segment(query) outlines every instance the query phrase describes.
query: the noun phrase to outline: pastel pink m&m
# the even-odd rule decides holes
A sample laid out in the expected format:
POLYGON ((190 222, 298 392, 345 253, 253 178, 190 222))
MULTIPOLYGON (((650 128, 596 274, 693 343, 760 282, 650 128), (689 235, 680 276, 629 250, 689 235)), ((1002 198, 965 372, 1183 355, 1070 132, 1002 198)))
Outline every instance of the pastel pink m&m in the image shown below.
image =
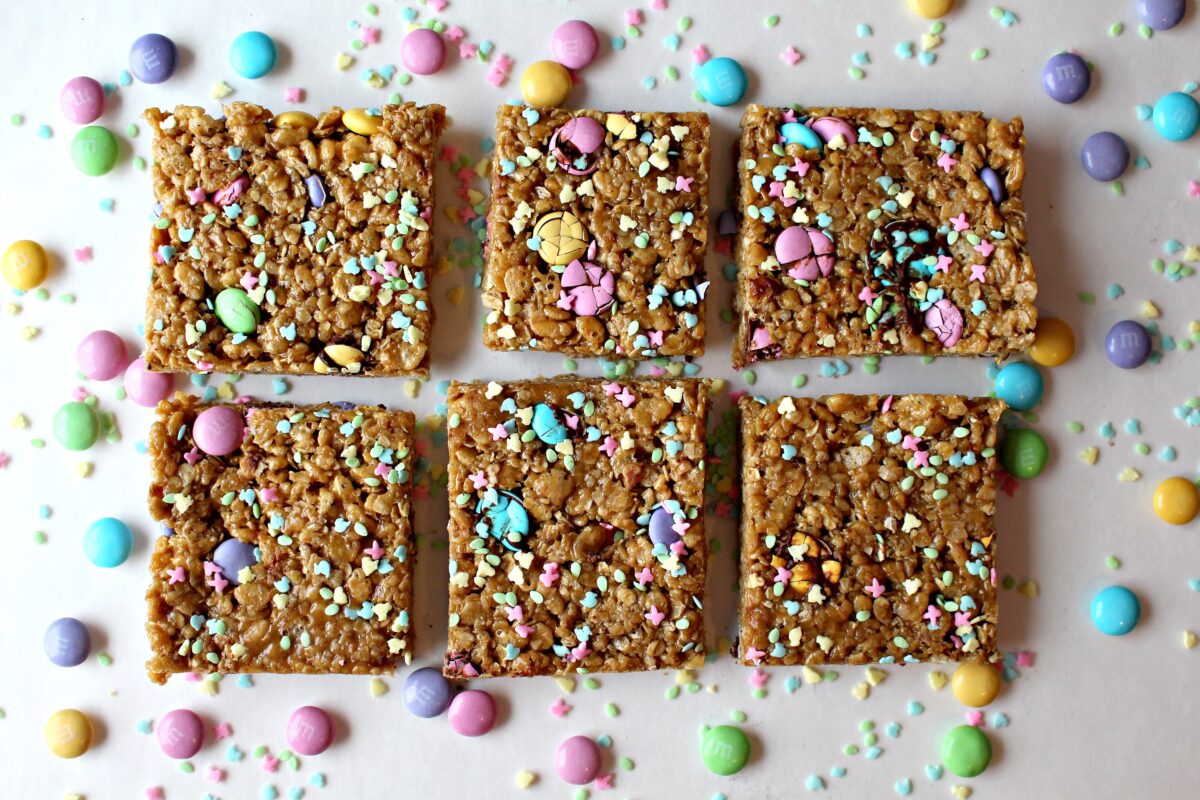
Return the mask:
POLYGON ((94 122, 102 115, 105 103, 105 95, 102 85, 94 79, 86 76, 79 76, 69 80, 60 92, 60 107, 64 114, 70 121, 84 125, 94 122))
POLYGON ((599 748, 593 740, 585 736, 577 735, 564 740, 557 749, 555 759, 555 770, 563 781, 575 785, 587 785, 595 779, 600 769, 601 759, 599 748))
POLYGON ((80 371, 89 379, 107 381, 119 375, 125 368, 128 362, 125 343, 117 334, 106 330, 97 330, 86 336, 77 347, 76 356, 80 371))
POLYGON ((426 28, 417 28, 407 34, 401 42, 401 59, 405 67, 409 72, 420 75, 435 74, 443 65, 446 53, 445 41, 436 31, 426 28))
POLYGON ((310 756, 318 755, 328 749, 333 739, 333 722, 324 710, 315 706, 303 706, 294 711, 287 722, 286 737, 290 748, 301 755, 310 756))
POLYGON ((461 735, 471 737, 481 736, 487 733, 494 727, 496 714, 495 702, 489 693, 479 690, 468 690, 460 693, 451 701, 448 711, 448 719, 452 728, 461 735))
POLYGON ((209 455, 222 456, 232 453, 240 446, 244 436, 244 421, 242 415, 227 406, 212 406, 200 412, 194 420, 192 431, 193 439, 198 448, 209 455))
POLYGON ((161 748, 168 757, 182 760, 192 758, 200 751, 204 740, 204 723, 197 714, 187 709, 175 709, 164 715, 155 726, 156 735, 161 748))
POLYGON ((594 27, 584 20, 570 20, 559 25, 552 34, 551 49, 555 60, 560 64, 570 69, 582 69, 593 61, 599 49, 599 40, 594 27))
POLYGON ((129 397, 137 404, 146 407, 154 407, 168 396, 173 388, 174 376, 170 373, 150 372, 146 367, 144 359, 140 357, 131 362, 124 375, 124 387, 129 397))

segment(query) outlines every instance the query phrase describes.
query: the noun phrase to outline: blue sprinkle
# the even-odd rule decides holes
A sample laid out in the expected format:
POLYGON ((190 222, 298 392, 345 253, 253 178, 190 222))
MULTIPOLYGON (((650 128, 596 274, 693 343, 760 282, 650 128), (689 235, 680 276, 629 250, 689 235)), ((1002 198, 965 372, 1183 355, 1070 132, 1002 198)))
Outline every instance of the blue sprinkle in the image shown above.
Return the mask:
POLYGON ((656 88, 657 83, 656 79, 652 76, 646 76, 642 81, 644 88, 648 90, 652 90, 656 88))
POLYGON ((870 25, 861 22, 856 28, 856 33, 859 38, 868 38, 873 35, 873 31, 870 25))
POLYGON ((912 781, 906 778, 896 782, 894 788, 897 794, 903 797, 911 794, 912 790, 912 781))
POLYGON ((866 750, 864 754, 868 760, 876 760, 881 756, 883 752, 881 748, 875 746, 866 750))
POLYGON ((1110 299, 1116 299, 1120 297, 1124 294, 1124 289, 1119 283, 1110 283, 1107 288, 1107 294, 1110 299))
POLYGON ((901 735, 902 728, 900 724, 896 722, 892 722, 886 727, 885 731, 888 737, 893 738, 897 738, 901 735))
POLYGON ((1160 451, 1159 456, 1160 460, 1167 462, 1171 462, 1175 461, 1177 457, 1177 453, 1174 447, 1170 446, 1166 446, 1160 451))
POLYGON ((914 700, 909 702, 907 711, 910 716, 919 716, 924 712, 925 708, 920 702, 914 700))
POLYGON ((1002 712, 998 712, 992 716, 992 726, 997 729, 1007 727, 1010 721, 1006 714, 1002 712))
POLYGON ((841 766, 835 766, 830 769, 830 775, 835 778, 841 778, 845 776, 847 772, 846 768, 841 766))
POLYGON ((1125 428, 1126 432, 1132 435, 1137 435, 1141 433, 1141 427, 1140 422, 1136 419, 1128 419, 1125 424, 1125 428))
POLYGON ((1115 438, 1115 431, 1111 422, 1105 422, 1100 427, 1098 431, 1099 434, 1102 438, 1111 439, 1115 438))
POLYGON ((624 38, 620 36, 615 36, 610 39, 610 44, 613 49, 618 51, 624 49, 626 43, 624 38))
POLYGON ((810 791, 818 791, 823 790, 826 788, 824 780, 818 775, 809 775, 806 781, 806 788, 810 791))
POLYGON ((1138 119, 1142 121, 1147 121, 1151 119, 1153 112, 1152 106, 1140 104, 1135 107, 1135 113, 1138 119))
POLYGON ((925 770, 927 777, 932 781, 937 781, 941 779, 944 773, 943 767, 940 765, 929 764, 931 765, 926 765, 925 770))

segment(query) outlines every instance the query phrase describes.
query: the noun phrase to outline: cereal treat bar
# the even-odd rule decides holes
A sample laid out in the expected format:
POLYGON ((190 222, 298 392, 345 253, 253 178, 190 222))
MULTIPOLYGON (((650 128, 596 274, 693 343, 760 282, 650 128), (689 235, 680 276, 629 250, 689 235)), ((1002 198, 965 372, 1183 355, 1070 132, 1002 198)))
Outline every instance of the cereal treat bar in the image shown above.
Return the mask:
POLYGON ((451 676, 525 676, 576 672, 627 671, 698 666, 704 661, 703 598, 707 556, 703 514, 706 418, 710 403, 706 381, 641 379, 624 382, 564 379, 511 383, 452 383, 448 395, 450 633, 443 672, 451 676))
POLYGON ((160 404, 150 437, 152 464, 149 511, 162 527, 152 552, 147 625, 152 655, 146 671, 157 684, 178 672, 385 673, 411 658, 410 608, 412 599, 411 477, 413 414, 376 407, 203 404, 190 395, 178 394, 160 404))
POLYGON ((849 664, 931 661, 997 660, 994 507, 995 442, 1003 401, 938 395, 880 396, 835 395, 816 399, 785 397, 771 403, 742 397, 742 494, 738 659, 746 665, 849 664))
POLYGON ((736 247, 738 328, 732 357, 736 367, 764 360, 801 356, 818 357, 892 353, 933 355, 1006 354, 1030 347, 1036 322, 1034 269, 1026 248, 1025 213, 1020 193, 1025 174, 1023 123, 1019 117, 1005 123, 973 112, 835 108, 782 109, 751 105, 742 119, 737 202, 741 218, 736 247))
POLYGON ((435 158, 446 119, 442 106, 386 105, 377 116, 332 107, 317 119, 297 111, 274 116, 259 106, 235 101, 215 120, 198 107, 180 106, 171 113, 151 108, 144 115, 154 131, 152 178, 157 202, 151 240, 152 265, 145 328, 147 365, 151 370, 429 376, 429 333, 433 322, 430 281, 435 158))
POLYGON ((579 356, 617 356, 636 358, 703 354, 704 349, 709 148, 708 117, 702 113, 611 113, 503 106, 498 110, 482 302, 487 309, 484 343, 496 350, 537 349, 579 356))

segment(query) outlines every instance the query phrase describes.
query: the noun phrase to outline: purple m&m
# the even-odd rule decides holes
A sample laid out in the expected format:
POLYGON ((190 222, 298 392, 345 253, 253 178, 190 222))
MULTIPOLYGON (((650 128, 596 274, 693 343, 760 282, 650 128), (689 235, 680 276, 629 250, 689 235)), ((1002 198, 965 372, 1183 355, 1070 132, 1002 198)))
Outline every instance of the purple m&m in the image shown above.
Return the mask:
POLYGON ((70 121, 84 125, 94 122, 102 115, 105 104, 105 96, 103 88, 94 78, 79 76, 71 79, 65 84, 60 94, 60 106, 64 114, 70 121))
POLYGON ((449 706, 448 719, 452 728, 461 735, 469 737, 477 737, 488 733, 495 725, 496 711, 495 702, 489 693, 479 690, 466 690, 454 697, 449 706))
POLYGON ((1076 102, 1086 94, 1090 86, 1090 71, 1084 59, 1077 54, 1069 52, 1062 52, 1054 55, 1045 64, 1042 75, 1044 88, 1048 96, 1057 102, 1067 104, 1076 102))
POLYGON ((91 647, 90 635, 85 625, 75 618, 63 617, 52 622, 45 632, 43 641, 45 652, 52 663, 62 667, 73 667, 83 663, 87 658, 91 647))
POLYGON ((303 706, 294 711, 288 721, 286 729, 286 738, 290 748, 301 755, 310 756, 318 755, 328 749, 333 740, 333 723, 327 712, 317 706, 303 706))
POLYGON ((445 712, 453 696, 453 685, 444 677, 440 670, 428 666, 416 670, 409 674, 404 683, 404 703, 411 713, 422 718, 433 718, 445 712))
POLYGON ((258 561, 255 555, 255 546, 234 538, 229 538, 219 543, 213 552, 212 560, 221 570, 223 576, 234 586, 241 585, 238 576, 242 569, 254 566, 258 561))
POLYGON ((1003 181, 998 173, 990 167, 984 167, 979 172, 979 176, 982 180, 988 189, 993 202, 1000 203, 1005 199, 1006 193, 1003 181))
POLYGON ((599 40, 596 32, 592 25, 582 20, 570 20, 559 25, 552 34, 551 48, 555 61, 569 69, 577 70, 586 67, 594 60, 599 48, 599 40))
POLYGON ((175 709, 164 715, 154 727, 161 750, 169 757, 177 759, 189 759, 196 755, 202 747, 204 739, 204 724, 200 717, 189 709, 175 709))
POLYGON ((154 407, 168 396, 173 388, 174 376, 170 373, 150 372, 147 368, 144 359, 140 357, 130 363, 124 374, 124 387, 129 397, 136 403, 144 407, 154 407))
POLYGON ((601 766, 601 756, 597 744, 589 737, 578 735, 564 740, 557 749, 555 759, 555 769, 562 780, 572 785, 587 785, 595 779, 601 766))
POLYGON ((1152 29, 1159 30, 1166 30, 1174 27, 1179 24, 1186 12, 1186 0, 1137 0, 1136 7, 1139 18, 1152 29))
POLYGON ((413 74, 426 75, 436 73, 443 65, 446 53, 445 41, 440 34, 428 28, 417 28, 407 34, 401 42, 401 59, 406 69, 413 74))
POLYGON ((1133 320, 1124 320, 1113 325, 1106 336, 1105 349, 1109 360, 1116 366, 1123 369, 1132 369, 1141 366, 1149 357, 1152 346, 1150 333, 1143 325, 1133 320))
POLYGON ((77 347, 76 358, 80 371, 89 379, 104 381, 114 378, 124 370, 128 363, 125 343, 118 334, 105 330, 97 330, 86 336, 77 347))
POLYGON ((1082 146, 1080 156, 1083 167, 1090 177, 1099 181, 1113 181, 1120 177, 1128 166, 1130 155, 1128 146, 1122 137, 1113 132, 1103 131, 1090 135, 1082 146))
POLYGON ((178 56, 176 45, 171 39, 161 34, 151 33, 139 37, 132 44, 129 57, 130 71, 137 80, 149 84, 157 84, 168 80, 173 74, 176 68, 178 56))
POLYGON ((661 505, 652 512, 649 522, 649 537, 654 544, 659 544, 669 547, 682 537, 674 530, 674 515, 661 505))
POLYGON ((238 449, 243 439, 245 427, 242 415, 228 406, 212 406, 200 412, 194 420, 192 431, 194 442, 198 448, 209 455, 220 456, 228 455, 238 449))

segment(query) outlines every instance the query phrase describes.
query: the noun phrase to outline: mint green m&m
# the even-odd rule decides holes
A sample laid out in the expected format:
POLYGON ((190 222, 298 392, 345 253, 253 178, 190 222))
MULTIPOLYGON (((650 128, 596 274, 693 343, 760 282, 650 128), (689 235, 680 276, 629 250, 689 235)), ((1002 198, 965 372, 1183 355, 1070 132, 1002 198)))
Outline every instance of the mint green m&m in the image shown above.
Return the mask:
POLYGON ((1044 439, 1037 431, 1027 428, 1014 428, 1005 433, 999 449, 999 457, 1004 470, 1014 477, 1024 479, 1034 478, 1043 471, 1047 463, 1049 454, 1048 447, 1044 439))
POLYGON ((82 402, 71 402, 63 405, 56 413, 53 420, 53 428, 55 436, 62 445, 69 450, 76 451, 88 450, 96 441, 99 433, 99 421, 92 407, 82 402))
POLYGON ((217 296, 215 302, 215 313, 223 325, 235 333, 250 334, 255 332, 261 320, 261 313, 259 307, 244 290, 236 287, 230 287, 221 291, 217 296))
POLYGON ((945 768, 955 775, 965 778, 972 778, 984 772, 990 763, 992 756, 992 745, 987 735, 981 729, 968 725, 960 725, 947 732, 941 742, 940 755, 945 768))
POLYGON ((86 175, 95 177, 105 175, 113 169, 119 156, 119 145, 117 139, 108 129, 98 125, 91 125, 81 129, 74 137, 71 144, 71 157, 76 167, 86 175))
POLYGON ((707 768, 716 775, 726 776, 737 774, 746 764, 750 755, 750 743, 745 733, 735 726, 722 725, 705 730, 702 735, 700 748, 702 760, 707 768))

